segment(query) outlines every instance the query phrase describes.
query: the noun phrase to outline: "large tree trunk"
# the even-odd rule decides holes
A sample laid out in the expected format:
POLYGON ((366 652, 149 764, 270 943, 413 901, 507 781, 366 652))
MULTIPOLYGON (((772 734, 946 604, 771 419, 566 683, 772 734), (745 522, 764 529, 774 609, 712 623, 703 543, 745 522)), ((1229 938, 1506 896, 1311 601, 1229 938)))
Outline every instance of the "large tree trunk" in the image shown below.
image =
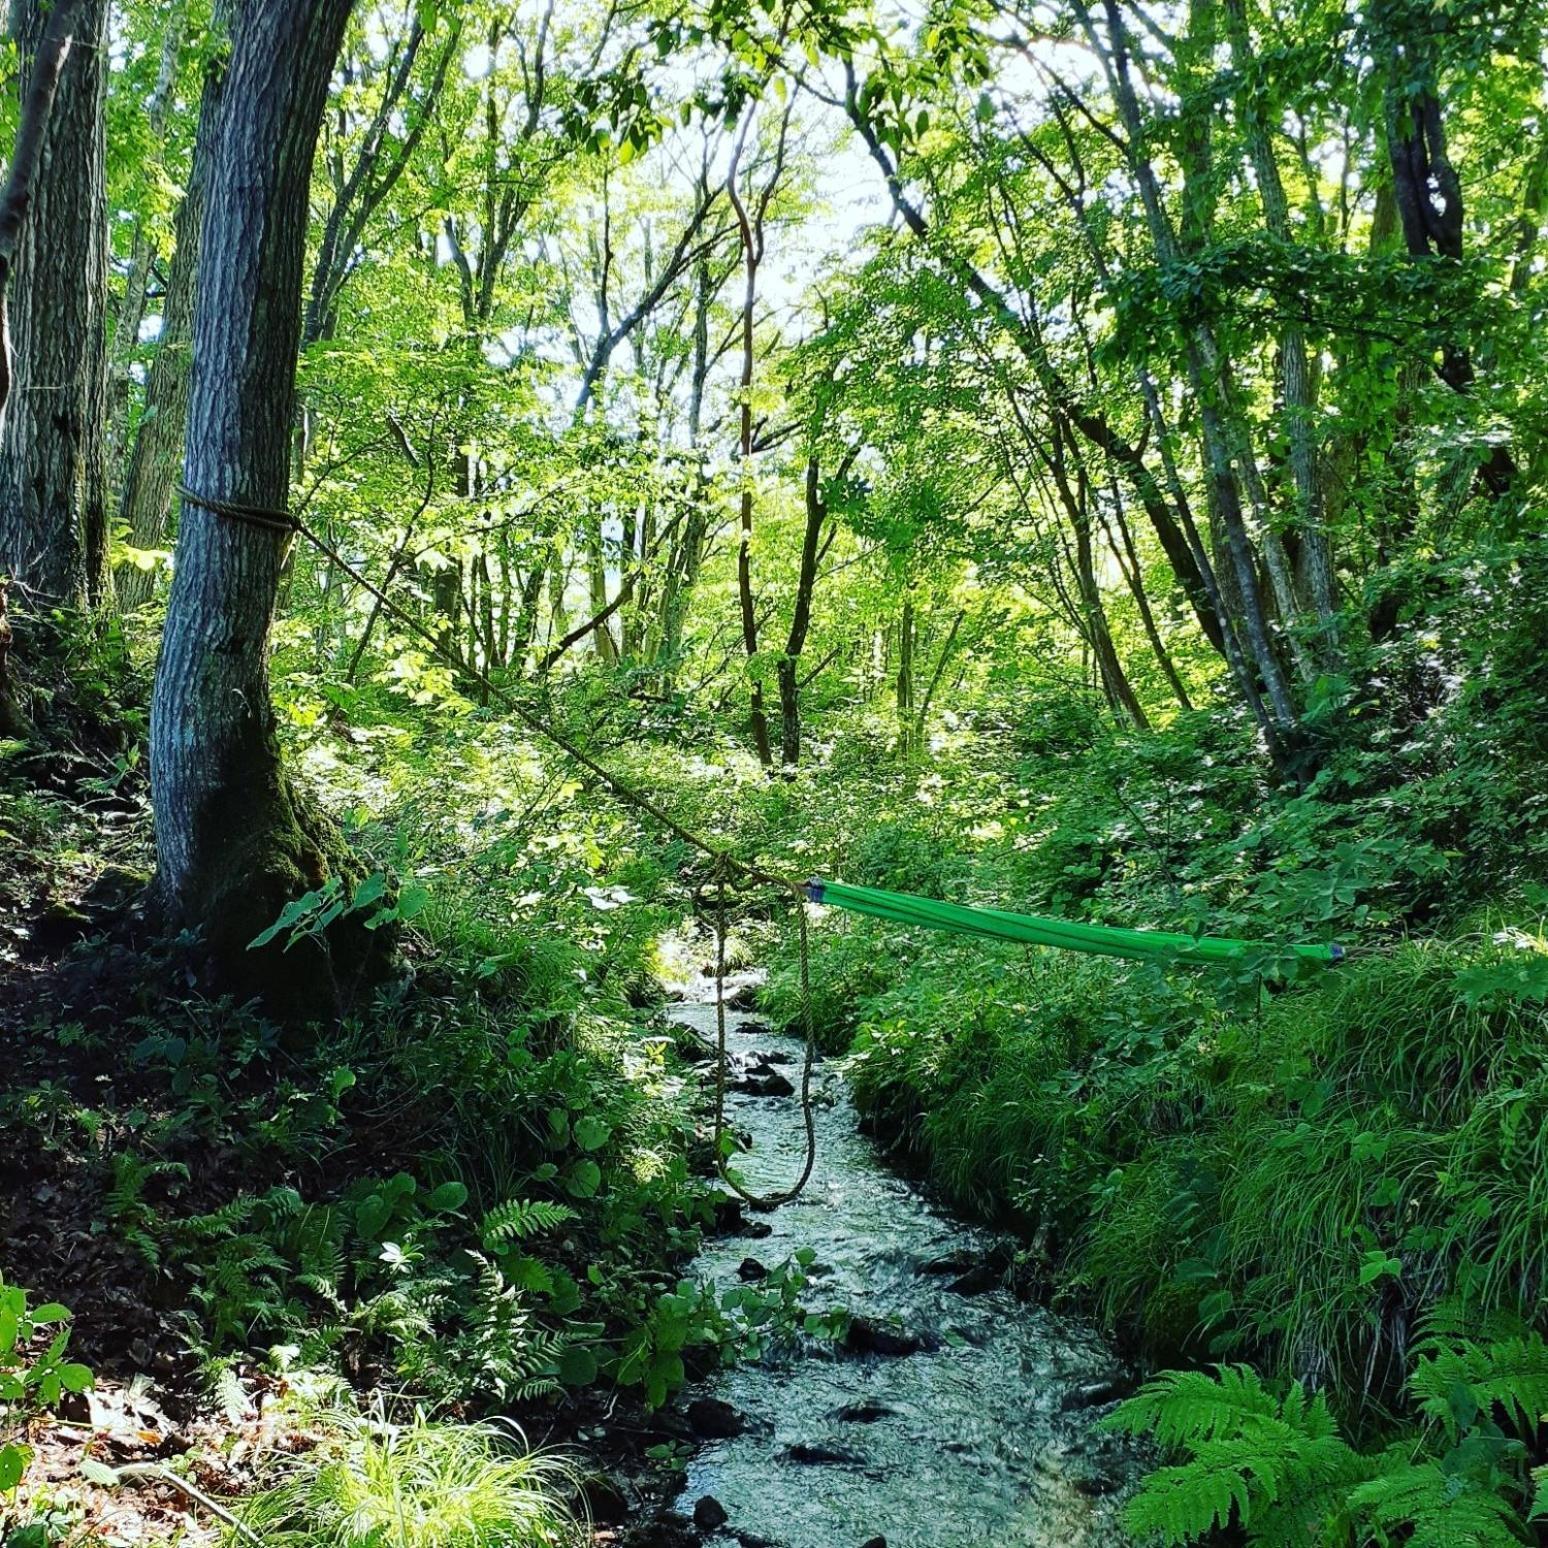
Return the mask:
MULTIPOLYGON (((291 898, 337 875, 343 847, 332 830, 296 798, 282 768, 267 672, 268 637, 286 538, 270 526, 233 517, 184 499, 172 590, 153 696, 150 751, 160 900, 169 925, 203 930, 215 970, 225 981, 264 992, 282 1010, 327 1014, 338 995, 337 964, 323 946, 292 954, 281 973, 268 953, 254 957, 245 948, 291 898)), ((321 110, 352 0, 266 0, 246 7, 236 26, 226 96, 210 172, 193 337, 185 484, 204 498, 268 511, 284 510, 287 500, 309 182, 321 110)))
MULTIPOLYGON (((143 405, 120 491, 119 517, 131 546, 142 551, 158 550, 166 539, 174 485, 186 424, 190 361, 189 357, 207 183, 217 135, 226 74, 226 55, 218 48, 211 53, 206 71, 189 179, 174 224, 175 247, 168 273, 161 328, 147 381, 143 405)), ((120 603, 126 612, 149 601, 155 589, 155 570, 138 565, 125 565, 116 576, 120 603)), ((223 31, 229 24, 231 0, 217 0, 212 24, 223 31)))
MULTIPOLYGON (((12 381, 0 442, 0 567, 41 598, 72 603, 96 602, 108 591, 105 452, 107 267, 104 114, 106 75, 106 0, 75 0, 68 13, 72 40, 43 131, 29 208, 18 234, 8 285, 12 381)), ((41 0, 13 0, 9 24, 24 61, 30 62, 47 37, 55 8, 41 0)))

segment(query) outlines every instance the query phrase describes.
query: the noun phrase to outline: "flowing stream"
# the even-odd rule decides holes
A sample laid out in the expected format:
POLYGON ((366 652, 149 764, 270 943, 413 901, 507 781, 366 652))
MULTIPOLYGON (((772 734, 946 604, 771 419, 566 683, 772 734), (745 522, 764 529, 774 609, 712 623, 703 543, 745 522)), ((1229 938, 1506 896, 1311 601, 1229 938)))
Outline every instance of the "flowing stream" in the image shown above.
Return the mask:
MULTIPOLYGON (((691 1395, 704 1441, 690 1462, 677 1510, 694 1517, 718 1548, 1032 1548, 1082 1548, 1122 1544, 1121 1503, 1141 1468, 1133 1448, 1092 1428, 1122 1387, 1118 1360, 1093 1330, 1015 1298, 991 1266, 1007 1259, 1007 1240, 956 1219, 891 1169, 877 1144, 861 1133, 842 1078, 830 1063, 815 1074, 818 1156, 812 1180, 800 1199, 770 1214, 747 1213, 748 1232, 707 1242, 694 1271, 722 1289, 782 1264, 803 1247, 816 1253, 802 1303, 813 1312, 841 1306, 857 1320, 842 1343, 802 1337, 795 1349, 721 1372, 691 1395)), ((805 1156, 799 1098, 741 1090, 729 1098, 728 1122, 752 1142, 737 1168, 751 1190, 788 1188, 805 1156)), ((778 1075, 799 1086, 801 1043, 772 1033, 747 1015, 730 1013, 728 1042, 737 1084, 779 1088, 778 1075)), ((695 999, 670 1007, 672 1018, 713 1045, 716 1013, 702 979, 695 999)))

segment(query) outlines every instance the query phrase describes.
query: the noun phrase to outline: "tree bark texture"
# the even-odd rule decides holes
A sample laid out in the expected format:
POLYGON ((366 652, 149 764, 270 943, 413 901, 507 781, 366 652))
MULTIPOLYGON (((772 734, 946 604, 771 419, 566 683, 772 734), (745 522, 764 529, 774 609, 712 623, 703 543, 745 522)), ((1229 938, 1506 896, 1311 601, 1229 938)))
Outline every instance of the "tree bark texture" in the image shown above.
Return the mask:
MULTIPOLYGON (((108 589, 105 454, 107 257, 104 129, 106 0, 74 0, 67 17, 71 40, 41 134, 36 168, 8 273, 11 390, 0 435, 0 566, 40 599, 76 604, 99 601, 108 589)), ((37 0, 13 0, 9 22, 29 80, 33 58, 57 36, 54 7, 37 0)))
MULTIPOLYGON (((121 486, 119 518, 132 546, 143 551, 158 550, 166 540, 174 485, 183 445, 187 414, 191 338, 205 203, 205 191, 219 123, 227 66, 225 55, 215 50, 206 71, 189 180, 174 223, 175 248, 169 266, 160 335, 147 379, 143 406, 121 486)), ((155 571, 126 564, 116 578, 120 604, 127 611, 147 603, 155 591, 155 571)), ((232 0, 217 0, 214 23, 223 29, 228 26, 232 0)))
MULTIPOLYGON (((268 689, 268 638, 287 538, 269 527, 223 515, 184 499, 175 570, 152 704, 151 767, 160 899, 169 925, 202 929, 217 975, 267 995, 285 1009, 326 1013, 338 989, 326 951, 292 954, 283 973, 272 972, 272 952, 253 957, 246 946, 296 894, 323 885, 341 869, 342 841, 295 796, 283 770, 268 689)), ((286 508, 310 175, 323 104, 352 0, 265 0, 245 8, 236 25, 227 85, 209 176, 195 314, 184 483, 208 499, 274 511, 286 508)))

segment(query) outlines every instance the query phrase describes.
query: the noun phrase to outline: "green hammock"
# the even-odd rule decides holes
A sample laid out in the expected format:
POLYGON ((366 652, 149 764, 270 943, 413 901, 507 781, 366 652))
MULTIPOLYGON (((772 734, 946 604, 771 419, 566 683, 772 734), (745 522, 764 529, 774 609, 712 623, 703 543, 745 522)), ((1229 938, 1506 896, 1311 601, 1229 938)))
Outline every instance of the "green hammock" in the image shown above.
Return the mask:
MULTIPOLYGON (((897 923, 977 936, 1132 959, 1209 963, 1232 962, 1252 951, 1274 952, 1276 947, 1236 939, 1086 924, 989 908, 973 908, 914 896, 814 879, 805 884, 809 900, 897 923)), ((1346 953, 1339 944, 1278 947, 1304 960, 1336 964, 1346 953)))

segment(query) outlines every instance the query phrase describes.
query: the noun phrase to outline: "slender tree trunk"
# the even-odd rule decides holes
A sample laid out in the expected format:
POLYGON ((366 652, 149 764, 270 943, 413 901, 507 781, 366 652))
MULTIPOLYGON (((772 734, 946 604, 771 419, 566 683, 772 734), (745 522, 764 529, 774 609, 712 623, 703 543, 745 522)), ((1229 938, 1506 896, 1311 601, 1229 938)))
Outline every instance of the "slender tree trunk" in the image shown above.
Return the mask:
POLYGON ((1134 599, 1145 632, 1155 657, 1182 709, 1191 711, 1194 707, 1161 636, 1145 586, 1140 559, 1125 516, 1121 492, 1115 478, 1110 485, 1113 501, 1113 524, 1109 525, 1103 516, 1104 530, 1134 599))
POLYGON ((1079 602, 1073 609, 1083 637, 1090 645, 1106 696, 1115 711, 1141 729, 1149 729, 1149 720, 1123 666, 1113 638, 1095 571, 1090 512, 1093 493, 1081 462, 1074 432, 1063 418, 1056 420, 1053 444, 1041 450, 1077 542, 1073 557, 1066 552, 1076 576, 1079 602), (1071 454, 1076 458, 1074 484, 1066 458, 1071 454))
POLYGON ((821 533, 829 513, 822 497, 819 459, 814 454, 807 460, 804 483, 806 519, 790 630, 777 669, 781 717, 781 763, 791 769, 799 763, 801 740, 799 667, 810 627, 816 573, 819 560, 821 533))
POLYGON ((966 613, 960 610, 955 616, 937 658, 936 665, 931 674, 915 715, 914 734, 916 746, 921 749, 925 748, 928 719, 933 699, 954 650, 966 613))
MULTIPOLYGON (((153 695, 150 744, 159 898, 169 925, 203 931, 216 972, 227 981, 261 991, 291 1011, 327 1014, 340 996, 333 952, 317 944, 289 955, 284 971, 245 948, 290 899, 348 873, 347 857, 335 831, 297 797, 283 769, 268 682, 268 639, 287 539, 269 526, 228 516, 184 499, 173 584, 153 695)), ((243 9, 233 42, 228 87, 209 178, 201 280, 195 312, 185 484, 205 498, 273 512, 287 505, 309 181, 322 108, 352 0, 266 0, 243 9)))
MULTIPOLYGON (((1292 753, 1300 740, 1297 709, 1291 685, 1278 656, 1258 582, 1253 545, 1247 527, 1237 461, 1252 454, 1250 441, 1229 392, 1228 365, 1207 322, 1200 318, 1191 327, 1187 353, 1189 379, 1198 403, 1204 459, 1212 489, 1213 511, 1221 526, 1241 607, 1242 634, 1263 687, 1281 757, 1292 753)), ((1088 39, 1105 62, 1130 146, 1130 166, 1136 178, 1157 256, 1164 263, 1175 263, 1180 255, 1154 166, 1143 152, 1145 124, 1129 68, 1129 39, 1117 0, 1102 0, 1109 36, 1105 47, 1084 0, 1075 3, 1088 39)), ((1287 627, 1294 626, 1293 612, 1283 619, 1287 627)))
MULTIPOLYGON (((1315 428, 1315 400, 1305 329, 1292 321, 1282 328, 1280 338, 1283 417, 1297 508, 1297 529, 1301 540, 1306 588, 1322 634, 1319 653, 1324 659, 1336 659, 1336 602, 1331 547, 1325 527, 1325 505, 1319 472, 1315 428)), ((1254 59, 1243 0, 1226 0, 1225 7, 1234 63, 1245 82, 1241 112, 1266 227, 1275 240, 1288 245, 1292 240, 1287 202, 1264 108, 1253 82, 1257 64, 1254 59)))
POLYGON ((898 661, 894 690, 899 759, 906 760, 913 755, 913 666, 915 642, 915 611, 911 591, 906 591, 898 631, 898 661))
POLYGON ((713 282, 707 255, 701 256, 695 266, 693 348, 688 417, 688 445, 698 459, 688 497, 691 507, 683 536, 663 583, 661 607, 661 645, 658 658, 663 668, 663 686, 670 693, 682 648, 683 631, 690 599, 697 582, 708 532, 708 513, 705 507, 708 481, 700 447, 704 397, 710 362, 708 332, 709 312, 718 288, 713 282))
MULTIPOLYGON (((726 187, 740 228, 745 266, 745 286, 741 317, 742 335, 742 365, 740 383, 738 462, 742 485, 739 506, 737 580, 744 652, 751 664, 758 653, 758 624, 751 572, 751 549, 753 530, 753 492, 752 488, 753 420, 752 391, 754 378, 755 344, 754 328, 758 272, 761 255, 761 231, 755 234, 736 188, 736 168, 734 160, 726 187)), ((753 674, 750 690, 749 716, 756 751, 763 768, 773 767, 772 747, 761 679, 753 674)))
MULTIPOLYGON (((1053 363, 1035 316, 1025 319, 970 261, 947 251, 946 263, 966 289, 984 305, 1032 366, 1043 392, 1085 439, 1109 456, 1133 485, 1208 640, 1223 651, 1228 623, 1216 610, 1219 600, 1200 573, 1197 553, 1173 516, 1141 450, 1118 433, 1101 410, 1082 400, 1053 363)), ((910 231, 922 241, 934 240, 929 224, 904 192, 901 177, 860 105, 852 67, 847 80, 845 110, 885 179, 894 207, 910 231)))
MULTIPOLYGON (((210 53, 203 87, 189 180, 174 223, 175 248, 169 266, 160 333, 147 379, 142 410, 119 493, 119 519, 131 547, 146 552, 158 550, 166 543, 174 487, 182 452, 187 413, 191 342, 205 206, 205 192, 221 111, 227 63, 225 52, 217 48, 210 53)), ((117 578, 118 595, 125 611, 145 605, 155 592, 156 571, 136 564, 121 565, 117 578)), ((232 0, 218 0, 211 24, 223 31, 228 27, 232 0)))
MULTIPOLYGON (((1429 48, 1403 7, 1383 3, 1372 7, 1372 19, 1390 53, 1386 94, 1386 137, 1396 205, 1408 254, 1420 261, 1436 256, 1460 265, 1464 255, 1465 212, 1460 178, 1449 154, 1444 119, 1429 48)), ((1467 342, 1456 338, 1444 345, 1438 375, 1457 394, 1470 395, 1475 384, 1475 367, 1467 342)), ((1507 493, 1518 472, 1510 448, 1502 443, 1492 446, 1477 470, 1485 489, 1495 498, 1507 493)))
MULTIPOLYGON (((146 310, 150 278, 158 255, 145 219, 137 216, 121 302, 115 318, 108 371, 107 450, 111 497, 116 499, 123 466, 131 388, 131 370, 146 310)), ((147 107, 147 126, 158 153, 164 150, 166 123, 182 47, 184 15, 174 14, 163 38, 157 80, 147 107)))
MULTIPOLYGON (((97 604, 108 596, 105 439, 107 255, 104 118, 106 78, 106 0, 72 0, 66 17, 72 36, 42 128, 36 170, 8 269, 11 388, 0 436, 0 568, 42 599, 97 604)), ((32 58, 58 38, 53 6, 41 0, 13 0, 9 22, 30 84, 32 58)))
POLYGON ((1084 513, 1076 528, 1076 566, 1078 583, 1089 636, 1103 682, 1111 703, 1141 730, 1150 729, 1149 719, 1129 679, 1113 640, 1101 592, 1096 580, 1089 517, 1084 513))

